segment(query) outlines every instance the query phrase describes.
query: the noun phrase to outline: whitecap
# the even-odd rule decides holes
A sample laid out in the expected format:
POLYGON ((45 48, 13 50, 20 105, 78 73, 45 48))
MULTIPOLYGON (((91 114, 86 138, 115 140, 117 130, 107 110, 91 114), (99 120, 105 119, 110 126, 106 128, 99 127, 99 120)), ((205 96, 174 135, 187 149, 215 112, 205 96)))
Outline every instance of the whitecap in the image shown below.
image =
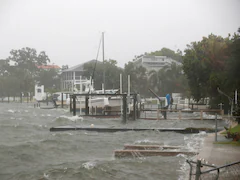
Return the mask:
POLYGON ((92 161, 84 163, 83 162, 82 167, 83 167, 89 170, 94 168, 96 166, 96 162, 92 161))
POLYGON ((180 170, 177 171, 181 172, 181 174, 178 178, 178 180, 184 180, 189 178, 189 174, 190 166, 189 165, 185 160, 184 163, 180 163, 180 170))
POLYGON ((8 112, 15 113, 15 111, 11 109, 9 109, 8 112))
POLYGON ((187 149, 189 149, 191 151, 199 151, 202 145, 203 145, 204 139, 204 137, 208 134, 204 131, 199 132, 201 133, 191 135, 190 137, 185 139, 186 138, 184 138, 187 149))
POLYGON ((206 131, 201 131, 197 134, 202 135, 206 135, 207 134, 206 131))
POLYGON ((185 158, 188 157, 184 154, 179 154, 175 157, 181 157, 185 158))
POLYGON ((203 118, 208 119, 215 119, 215 115, 211 115, 207 114, 204 112, 203 113, 203 118))
POLYGON ((48 180, 49 175, 45 173, 44 172, 44 176, 43 174, 44 178, 47 178, 48 180))
POLYGON ((138 140, 133 143, 135 144, 145 143, 152 142, 150 140, 146 139, 142 140, 138 140))
POLYGON ((147 143, 151 144, 149 143, 160 144, 158 142, 147 139, 142 139, 144 140, 137 140, 133 143, 136 144, 147 143))
POLYGON ((64 116, 60 116, 60 118, 64 118, 69 120, 75 122, 79 120, 83 121, 83 117, 79 116, 72 116, 70 117, 66 116, 62 115, 64 116))

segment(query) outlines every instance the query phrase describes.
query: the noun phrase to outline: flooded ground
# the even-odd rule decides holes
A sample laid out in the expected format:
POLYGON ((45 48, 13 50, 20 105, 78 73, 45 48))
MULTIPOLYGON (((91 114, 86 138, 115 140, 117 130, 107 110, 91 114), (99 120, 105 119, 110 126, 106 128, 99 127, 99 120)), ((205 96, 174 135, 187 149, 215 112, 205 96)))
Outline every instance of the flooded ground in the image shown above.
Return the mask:
MULTIPOLYGON (((120 159, 114 157, 114 150, 119 149, 123 149, 123 144, 154 144, 178 146, 183 146, 185 150, 192 151, 198 151, 201 146, 206 133, 202 132, 197 134, 183 134, 172 132, 146 131, 138 132, 130 131, 126 132, 104 133, 81 131, 51 132, 48 130, 52 127, 64 125, 82 125, 87 126, 96 125, 117 127, 148 128, 158 127, 161 128, 168 128, 203 127, 214 128, 215 124, 214 120, 163 120, 159 121, 153 120, 143 120, 129 121, 123 125, 121 119, 102 119, 86 117, 72 117, 68 110, 58 109, 44 109, 34 108, 32 104, 8 103, 0 103, 0 180, 11 179, 31 180, 34 179, 47 179, 51 180, 60 179, 99 179, 107 180, 118 179, 129 179, 133 180, 150 179, 187 179, 189 166, 185 162, 187 158, 195 158, 182 155, 171 157, 133 157, 120 159)), ((220 128, 226 124, 222 121, 218 122, 220 128)), ((168 116, 178 115, 173 113, 168 116)))

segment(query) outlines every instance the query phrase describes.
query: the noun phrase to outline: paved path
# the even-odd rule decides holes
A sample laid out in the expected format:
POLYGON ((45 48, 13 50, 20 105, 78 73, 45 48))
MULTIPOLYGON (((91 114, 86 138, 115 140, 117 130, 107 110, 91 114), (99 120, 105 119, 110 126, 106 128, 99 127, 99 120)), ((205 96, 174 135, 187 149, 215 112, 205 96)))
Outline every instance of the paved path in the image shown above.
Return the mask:
MULTIPOLYGON (((215 166, 220 166, 231 163, 235 162, 240 161, 240 146, 233 145, 227 144, 214 144, 215 140, 215 134, 213 133, 211 133, 205 138, 203 147, 202 148, 199 153, 198 158, 205 159, 208 163, 213 164, 217 165, 215 166)), ((222 135, 218 134, 217 139, 218 137, 218 141, 229 141, 222 135)))

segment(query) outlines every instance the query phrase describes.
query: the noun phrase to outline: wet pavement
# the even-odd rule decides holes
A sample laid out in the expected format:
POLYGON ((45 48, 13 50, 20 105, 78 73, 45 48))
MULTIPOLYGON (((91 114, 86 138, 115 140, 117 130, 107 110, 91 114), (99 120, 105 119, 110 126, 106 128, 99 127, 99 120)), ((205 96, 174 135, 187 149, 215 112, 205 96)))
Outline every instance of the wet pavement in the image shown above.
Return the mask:
MULTIPOLYGON (((217 166, 221 166, 235 162, 240 161, 240 146, 228 144, 221 144, 215 143, 215 133, 212 133, 205 137, 203 146, 199 153, 198 158, 203 159, 209 163, 210 164, 214 164, 217 166)), ((231 141, 223 137, 225 136, 218 133, 217 136, 217 142, 222 142, 231 141)))

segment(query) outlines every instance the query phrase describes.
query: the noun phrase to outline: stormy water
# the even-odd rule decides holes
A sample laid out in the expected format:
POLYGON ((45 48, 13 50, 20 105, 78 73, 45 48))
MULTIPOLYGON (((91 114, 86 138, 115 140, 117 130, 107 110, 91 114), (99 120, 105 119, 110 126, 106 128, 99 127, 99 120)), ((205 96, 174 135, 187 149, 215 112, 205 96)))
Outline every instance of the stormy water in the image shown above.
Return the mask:
MULTIPOLYGON (((7 180, 79 180, 96 180, 129 179, 133 180, 178 179, 188 179, 189 167, 185 160, 196 158, 191 156, 181 155, 170 157, 163 157, 159 156, 151 157, 145 157, 133 156, 126 158, 114 158, 114 150, 123 149, 124 144, 153 144, 177 146, 182 146, 185 151, 198 151, 202 146, 206 133, 202 132, 195 134, 184 134, 172 132, 147 131, 137 132, 132 131, 126 132, 104 133, 81 131, 49 132, 49 129, 56 126, 67 125, 101 126, 143 128, 165 128, 204 127, 214 128, 215 124, 214 120, 205 120, 201 121, 191 120, 163 120, 159 121, 153 120, 144 120, 128 121, 127 124, 122 124, 121 119, 115 118, 102 119, 86 117, 73 117, 68 109, 44 109, 34 108, 32 104, 22 103, 0 103, 0 180, 7 180)), ((219 127, 223 127, 226 123, 219 121, 219 127)), ((174 113, 169 115, 174 117, 174 113)))

